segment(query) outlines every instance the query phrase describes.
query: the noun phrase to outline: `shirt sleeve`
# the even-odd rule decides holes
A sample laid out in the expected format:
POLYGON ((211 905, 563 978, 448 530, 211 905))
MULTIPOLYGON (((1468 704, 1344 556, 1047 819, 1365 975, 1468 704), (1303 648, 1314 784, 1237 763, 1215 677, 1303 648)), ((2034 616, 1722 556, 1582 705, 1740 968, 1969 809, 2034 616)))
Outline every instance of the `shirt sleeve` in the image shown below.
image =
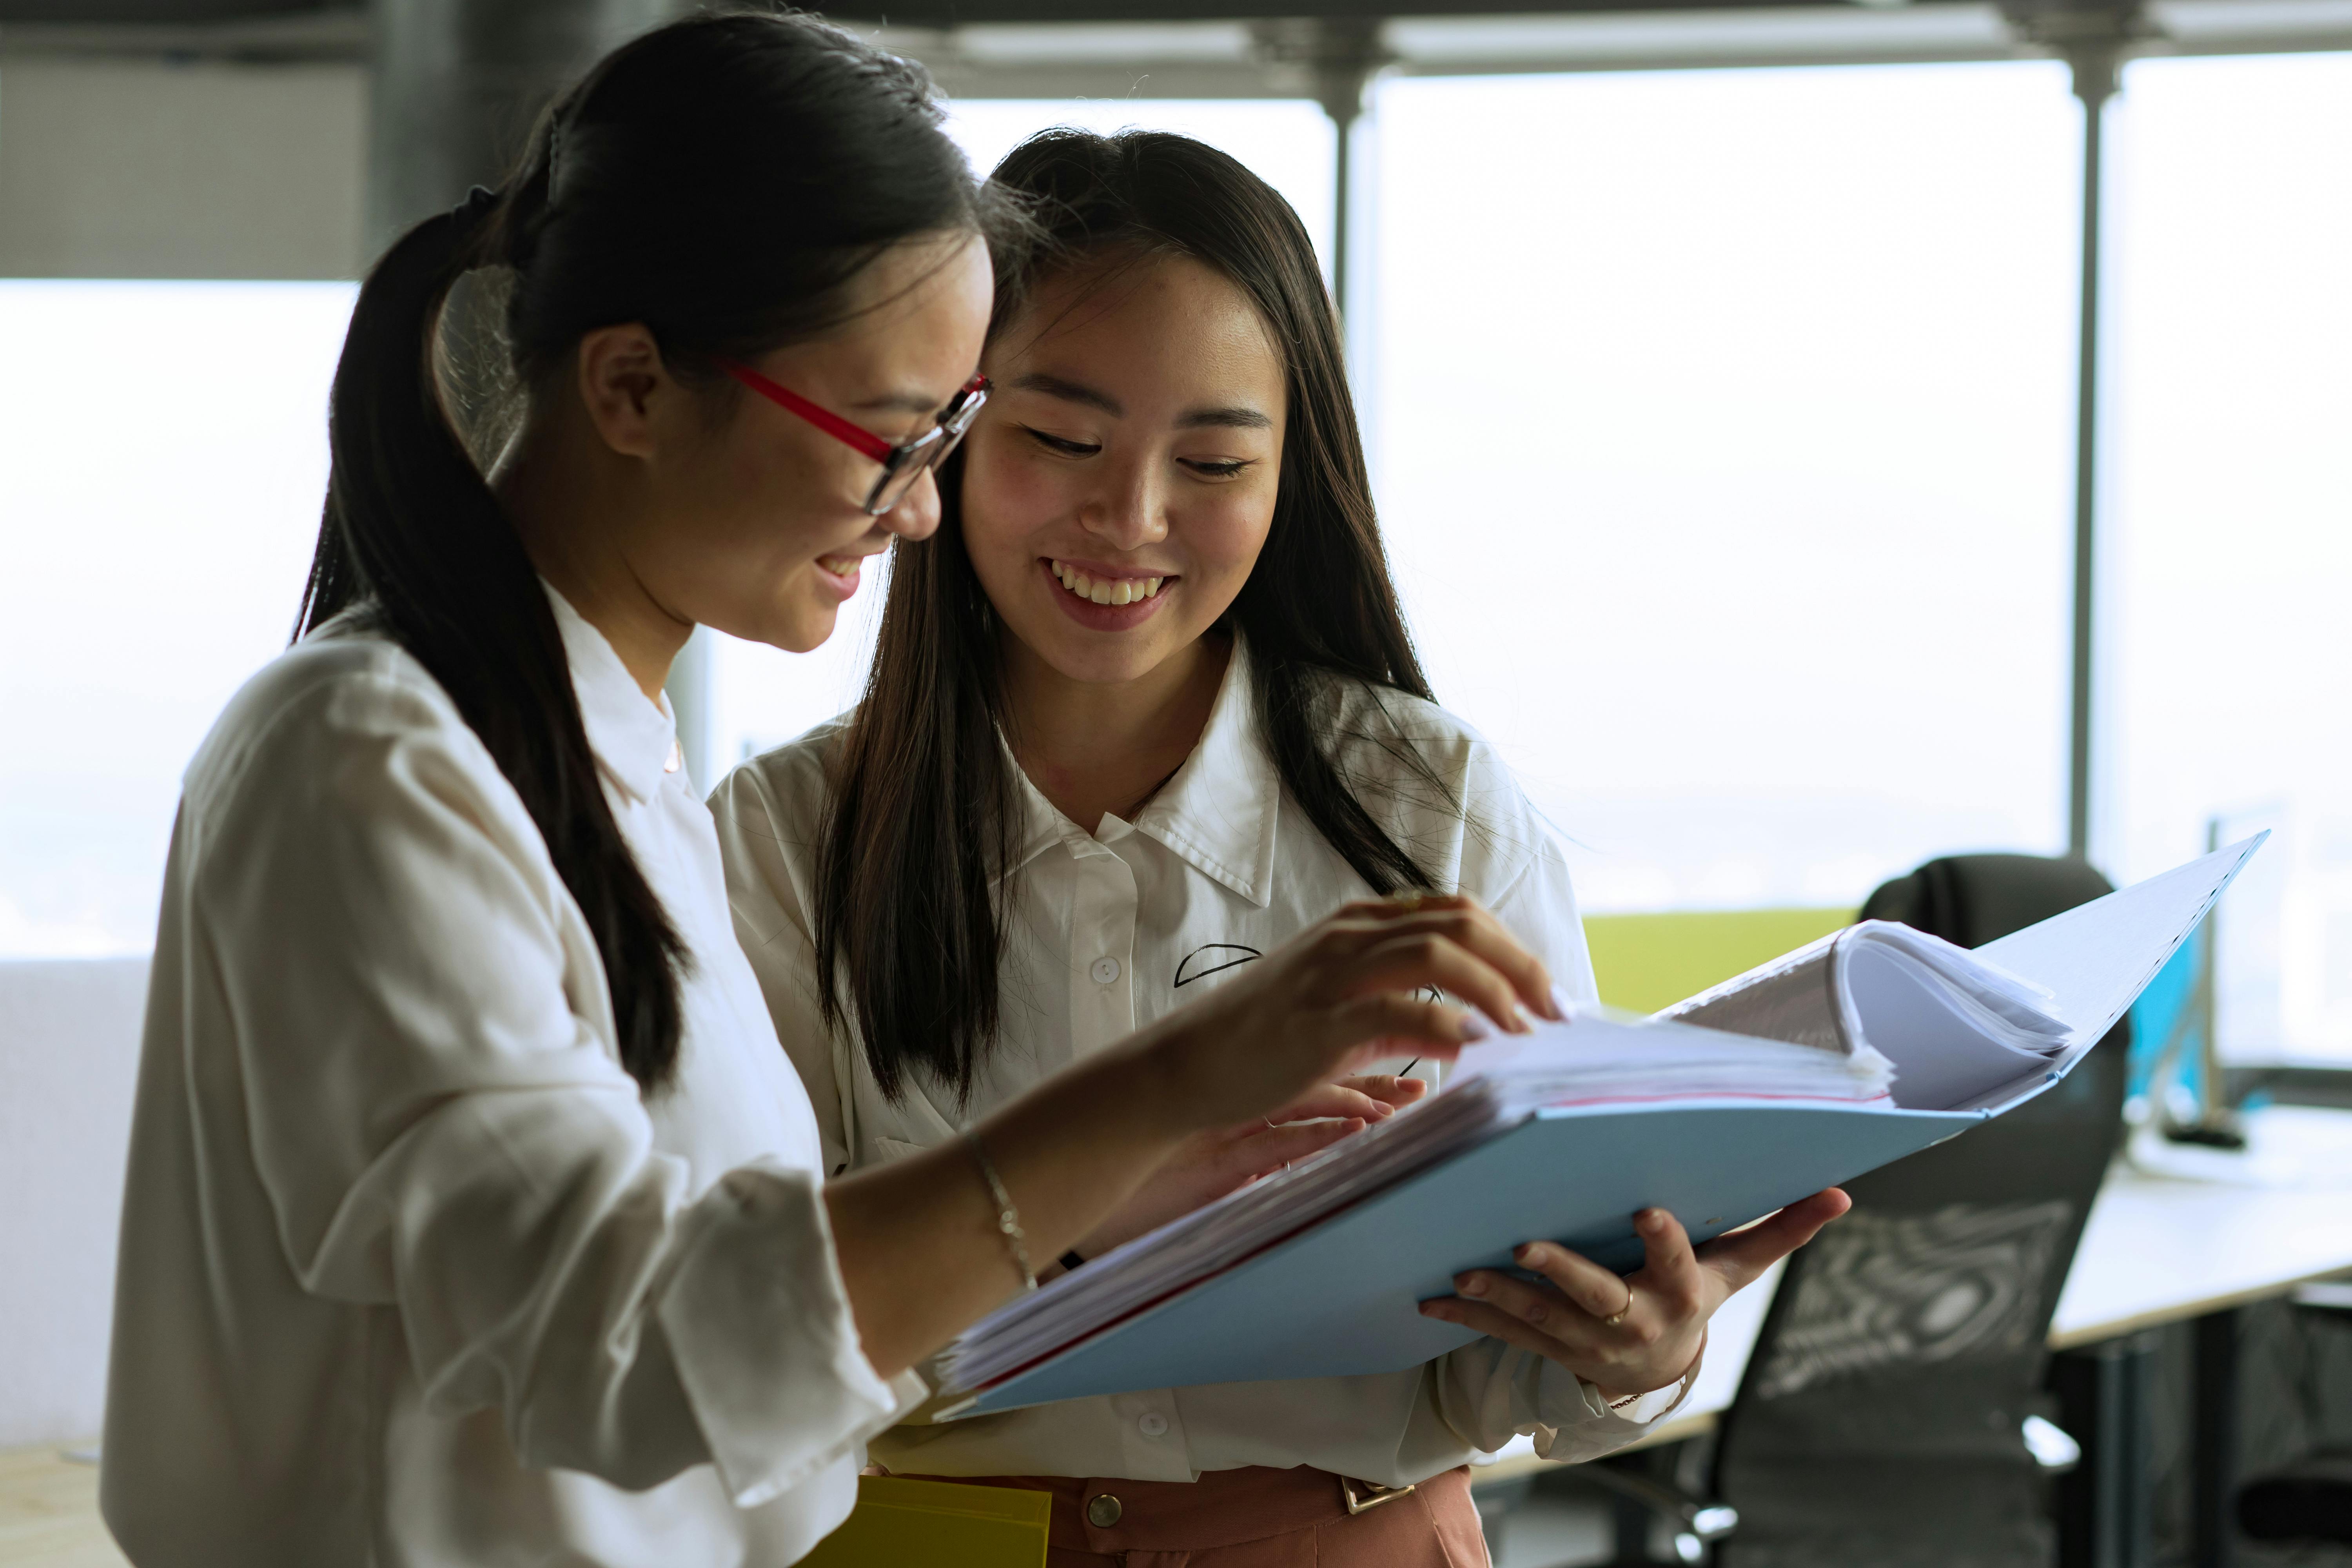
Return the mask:
POLYGON ((817 1174, 778 1164, 741 1167, 693 1195, 684 1163, 657 1152, 639 1088, 617 1062, 603 969, 530 819, 473 735, 429 687, 380 669, 326 681, 289 700, 255 742, 204 836, 195 891, 211 966, 234 1029, 247 1142, 291 1274, 314 1297, 395 1310, 428 1412, 499 1408, 521 1459, 641 1489, 709 1460, 741 1506, 787 1490, 888 1423, 904 1399, 863 1357, 832 1246, 817 1174))
POLYGON ((817 992, 814 924, 796 868, 809 865, 808 847, 787 840, 796 817, 775 795, 795 781, 770 779, 759 763, 747 763, 727 775, 709 800, 719 835, 736 934, 758 981, 780 1040, 808 1091, 819 1125, 826 1173, 839 1176, 856 1161, 856 1130, 846 1075, 837 1069, 835 1032, 824 1021, 817 992))
POLYGON ((1678 1408, 1696 1381, 1704 1353, 1677 1384, 1643 1396, 1622 1410, 1612 1410, 1595 1388, 1556 1363, 1489 1337, 1449 1353, 1433 1367, 1440 1418, 1470 1447, 1491 1454, 1517 1436, 1532 1435, 1538 1457, 1560 1462, 1580 1462, 1608 1454, 1635 1440, 1678 1408))

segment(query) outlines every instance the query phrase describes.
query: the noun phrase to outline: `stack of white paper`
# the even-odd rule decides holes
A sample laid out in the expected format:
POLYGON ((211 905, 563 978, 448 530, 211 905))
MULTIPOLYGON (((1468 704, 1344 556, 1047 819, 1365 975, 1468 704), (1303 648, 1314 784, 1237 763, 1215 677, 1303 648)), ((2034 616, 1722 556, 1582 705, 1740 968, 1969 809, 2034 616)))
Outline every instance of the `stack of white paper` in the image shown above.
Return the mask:
POLYGON ((1867 921, 1837 932, 1680 1003, 1660 1016, 1716 1029, 1795 1042, 1842 1055, 1871 1054, 1892 1061, 1896 1103, 1912 1109, 1962 1110, 2051 1069, 2074 1040, 2074 1032, 2053 1010, 2050 990, 2010 973, 1979 954, 1896 922, 1867 921))

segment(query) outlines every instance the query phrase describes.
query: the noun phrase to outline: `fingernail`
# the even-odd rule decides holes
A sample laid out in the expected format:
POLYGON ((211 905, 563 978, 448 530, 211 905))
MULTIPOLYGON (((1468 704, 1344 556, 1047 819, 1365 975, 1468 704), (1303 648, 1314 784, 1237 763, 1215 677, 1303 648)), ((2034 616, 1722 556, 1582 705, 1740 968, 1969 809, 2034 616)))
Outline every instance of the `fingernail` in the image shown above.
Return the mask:
POLYGON ((1486 1281, 1475 1276, 1466 1275, 1457 1278, 1455 1282, 1458 1293, 1473 1298, 1483 1297, 1486 1292, 1486 1281))
POLYGON ((1447 1321, 1451 1320, 1451 1312, 1440 1303, 1423 1303, 1418 1309, 1422 1315, 1432 1318, 1447 1321))
POLYGON ((1653 1208, 1643 1211, 1636 1216, 1636 1226, 1644 1233, 1655 1233, 1664 1227, 1665 1217, 1664 1211, 1653 1208))
POLYGON ((1461 1038, 1465 1042, 1474 1043, 1490 1038, 1492 1031, 1486 1020, 1475 1014, 1465 1014, 1462 1019, 1459 1031, 1461 1038))
POLYGON ((1383 1101, 1374 1101, 1374 1118, 1385 1118, 1393 1114, 1396 1108, 1392 1105, 1383 1101))
POLYGON ((1570 1010, 1570 1001, 1556 984, 1549 992, 1549 999, 1553 1011, 1553 1016, 1557 1019, 1565 1019, 1570 1010))

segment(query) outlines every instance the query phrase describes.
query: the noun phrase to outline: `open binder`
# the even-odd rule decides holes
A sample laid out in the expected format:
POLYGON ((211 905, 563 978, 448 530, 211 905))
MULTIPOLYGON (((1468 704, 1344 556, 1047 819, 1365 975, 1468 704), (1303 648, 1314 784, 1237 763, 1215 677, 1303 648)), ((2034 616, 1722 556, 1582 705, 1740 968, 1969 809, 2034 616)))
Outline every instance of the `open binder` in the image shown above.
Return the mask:
POLYGON ((1815 1192, 1954 1136, 2042 1092, 2112 1028, 2263 840, 2262 835, 1969 952, 1887 921, 1853 925, 1646 1019, 1596 1009, 1467 1051, 1444 1094, 1109 1253, 973 1325, 942 1356, 946 1418, 1137 1389, 1393 1371, 1424 1363, 1476 1337, 1416 1311, 1467 1267, 1507 1268, 1519 1242, 1551 1237, 1612 1268, 1638 1268, 1642 1250, 1630 1216, 1643 1206, 1666 1206, 1699 1244, 1815 1192))

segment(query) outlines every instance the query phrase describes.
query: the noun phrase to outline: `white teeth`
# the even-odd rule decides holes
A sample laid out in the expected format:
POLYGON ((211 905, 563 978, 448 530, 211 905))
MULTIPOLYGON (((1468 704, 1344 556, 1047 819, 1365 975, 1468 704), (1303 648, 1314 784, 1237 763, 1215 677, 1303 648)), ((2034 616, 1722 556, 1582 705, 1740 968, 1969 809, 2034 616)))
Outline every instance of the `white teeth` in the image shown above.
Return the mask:
POLYGON ((1160 576, 1098 581, 1079 570, 1057 560, 1049 560, 1049 569, 1065 588, 1075 595, 1098 605, 1121 605, 1140 602, 1156 596, 1166 579, 1160 576))

